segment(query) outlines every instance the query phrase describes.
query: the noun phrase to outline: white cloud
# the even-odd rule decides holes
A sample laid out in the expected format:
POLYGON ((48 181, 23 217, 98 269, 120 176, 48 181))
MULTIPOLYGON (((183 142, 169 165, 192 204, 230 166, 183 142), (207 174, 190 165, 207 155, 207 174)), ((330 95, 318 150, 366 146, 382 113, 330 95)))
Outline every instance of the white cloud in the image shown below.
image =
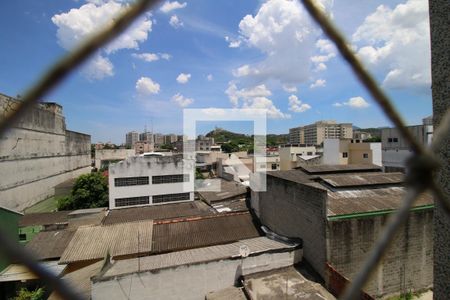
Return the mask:
POLYGON ((191 74, 180 73, 176 79, 178 83, 182 84, 186 84, 190 79, 191 78, 191 74))
POLYGON ((132 56, 139 59, 143 60, 147 62, 151 62, 156 61, 160 59, 170 60, 171 56, 169 54, 165 53, 157 53, 159 54, 153 53, 144 53, 136 54, 138 53, 133 53, 132 56))
POLYGON ((207 78, 208 81, 212 81, 213 79, 213 75, 212 74, 208 74, 206 78, 207 78))
POLYGON ((228 36, 225 36, 225 40, 229 43, 229 47, 232 48, 236 48, 240 47, 242 41, 239 39, 234 39, 228 36))
POLYGON ((191 98, 187 98, 182 95, 179 93, 178 93, 172 97, 172 101, 173 101, 179 105, 181 107, 185 107, 193 103, 195 101, 191 98))
POLYGON ((282 87, 284 91, 291 93, 296 93, 298 90, 296 86, 292 85, 283 85, 282 87))
POLYGON ((352 108, 355 108, 360 109, 369 107, 369 103, 363 98, 359 96, 357 97, 353 97, 348 100, 349 101, 339 103, 339 102, 333 104, 333 106, 337 107, 348 106, 352 108))
POLYGON ((311 107, 309 104, 305 104, 300 101, 296 95, 292 95, 288 98, 289 102, 289 110, 295 112, 304 112, 312 108, 311 107))
POLYGON ((177 1, 169 2, 171 1, 167 1, 160 7, 160 11, 161 11, 164 13, 168 13, 174 10, 184 8, 188 5, 187 4, 186 2, 180 3, 177 1))
POLYGON ((225 92, 228 96, 230 101, 235 108, 266 109, 269 118, 277 119, 284 118, 290 118, 290 115, 286 114, 282 112, 273 104, 272 100, 268 99, 267 97, 272 95, 271 91, 263 84, 249 88, 238 89, 238 88, 234 82, 230 82, 228 87, 225 92))
POLYGON ((106 58, 100 55, 96 55, 94 58, 89 61, 87 65, 83 68, 82 73, 90 80, 100 80, 106 77, 109 77, 114 75, 114 69, 113 65, 108 58, 106 58))
MULTIPOLYGON (((246 64, 234 70, 233 74, 237 77, 250 76, 260 81, 273 79, 282 83, 291 85, 305 82, 309 79, 312 68, 317 66, 311 61, 311 57, 317 55, 327 56, 329 61, 333 55, 330 46, 325 42, 319 40, 320 30, 312 21, 302 5, 298 1, 280 0, 267 0, 261 6, 255 15, 247 15, 239 22, 240 38, 249 46, 258 49, 266 55, 265 59, 251 65, 246 64)), ((331 6, 331 1, 322 0, 320 4, 327 11, 331 6)), ((324 69, 324 61, 320 69, 324 69)))
POLYGON ((317 79, 315 82, 310 85, 310 88, 313 89, 319 87, 325 87, 326 83, 326 80, 322 79, 317 79))
MULTIPOLYGON (((103 26, 113 21, 115 16, 129 4, 124 3, 120 3, 113 1, 94 1, 94 3, 88 3, 83 5, 79 8, 72 9, 67 12, 54 15, 51 19, 53 23, 57 26, 57 34, 58 44, 66 50, 70 50, 94 32, 103 26)), ((147 14, 135 21, 126 31, 113 41, 106 46, 102 51, 108 54, 124 49, 137 49, 139 44, 147 40, 149 32, 152 30, 152 22, 147 14)), ((101 73, 106 74, 112 74, 112 63, 103 55, 91 61, 92 65, 88 64, 85 68, 90 70, 83 70, 84 74, 101 73), (94 71, 96 67, 100 69, 94 71), (107 64, 110 67, 106 68, 107 64), (109 73, 106 70, 110 69, 109 73)), ((102 76, 97 76, 97 80, 103 78, 102 76)))
POLYGON ((178 28, 184 26, 184 23, 181 21, 180 20, 177 15, 173 15, 170 17, 169 24, 174 28, 178 28))
POLYGON ((429 18, 428 13, 428 5, 427 1, 417 0, 409 0, 404 3, 398 5, 393 9, 384 5, 380 5, 373 13, 366 17, 362 25, 357 29, 353 35, 353 42, 358 45, 358 55, 368 64, 374 66, 376 71, 381 71, 384 77, 383 83, 386 87, 399 88, 414 88, 429 89, 431 83, 429 18))
POLYGON ((158 94, 160 90, 160 85, 152 80, 151 78, 147 77, 141 77, 136 83, 136 87, 137 93, 141 96, 147 96, 153 94, 158 94))

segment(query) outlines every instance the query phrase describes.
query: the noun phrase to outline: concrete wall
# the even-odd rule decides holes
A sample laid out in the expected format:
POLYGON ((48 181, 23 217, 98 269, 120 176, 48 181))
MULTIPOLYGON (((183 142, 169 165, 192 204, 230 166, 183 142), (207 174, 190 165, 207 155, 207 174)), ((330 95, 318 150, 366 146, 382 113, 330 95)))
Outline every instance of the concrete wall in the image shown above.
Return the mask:
MULTIPOLYGON (((379 296, 402 292, 402 285, 408 291, 420 290, 432 286, 433 282, 433 234, 432 230, 433 218, 433 209, 412 212, 405 226, 401 227, 395 239, 369 281, 364 290, 373 296, 379 296)), ((340 273, 351 280, 359 270, 373 246, 387 221, 388 215, 384 215, 361 218, 346 219, 337 221, 328 221, 327 226, 327 261, 340 273)))
POLYGON ((317 150, 315 146, 298 147, 292 146, 294 147, 282 147, 279 149, 280 165, 280 170, 290 170, 297 165, 297 154, 308 155, 308 152, 310 152, 314 155, 316 154, 317 150))
POLYGON ((252 192, 252 207, 255 207, 262 223, 277 233, 289 237, 297 237, 303 239, 303 254, 306 259, 323 278, 324 276, 326 257, 325 228, 325 205, 328 192, 271 176, 267 176, 267 192, 259 192, 256 199, 254 199, 254 192, 252 192))
POLYGON ((203 300, 208 292, 216 291, 233 286, 237 280, 241 276, 293 265, 301 255, 297 253, 300 249, 295 251, 279 253, 266 253, 256 256, 251 256, 244 259, 229 259, 204 263, 174 267, 160 270, 137 273, 113 278, 107 281, 94 281, 92 285, 92 299, 107 299, 111 300, 120 299, 166 299, 203 300))
POLYGON ((383 150, 382 151, 382 166, 385 167, 405 168, 406 166, 406 160, 412 155, 412 151, 410 150, 403 149, 398 150, 390 149, 385 149, 383 150))
POLYGON ((116 208, 115 203, 115 198, 124 198, 146 196, 150 196, 150 204, 152 204, 152 195, 159 195, 191 192, 190 198, 191 202, 195 199, 193 193, 194 189, 195 172, 195 162, 192 160, 184 160, 180 157, 172 156, 163 156, 159 157, 130 157, 123 161, 109 165, 109 205, 110 209, 116 208), (189 182, 152 184, 152 176, 167 175, 175 175, 178 174, 189 174, 189 182), (115 178, 134 177, 140 176, 149 176, 149 184, 145 185, 123 186, 114 186, 115 178))
POLYGON ((129 157, 136 156, 135 152, 136 153, 135 149, 104 149, 100 150, 96 150, 95 153, 95 167, 99 170, 101 166, 101 162, 105 160, 123 160, 129 157))
MULTIPOLYGON (((17 210, 21 210, 39 201, 54 195, 54 187, 58 184, 90 171, 90 136, 88 135, 67 130, 61 106, 51 103, 44 103, 33 109, 11 128, 7 132, 0 140, 0 189, 1 205, 17 210)), ((16 105, 16 100, 0 94, 1 114, 6 107, 16 105)))

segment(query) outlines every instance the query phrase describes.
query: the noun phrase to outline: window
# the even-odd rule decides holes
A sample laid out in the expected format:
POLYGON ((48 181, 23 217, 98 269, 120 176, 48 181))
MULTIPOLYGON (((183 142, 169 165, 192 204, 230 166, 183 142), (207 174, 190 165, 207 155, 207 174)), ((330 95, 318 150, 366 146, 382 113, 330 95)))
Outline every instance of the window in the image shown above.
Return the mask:
POLYGON ((277 170, 277 164, 272 164, 271 167, 272 170, 277 170))
POLYGON ((388 143, 392 143, 392 138, 388 138, 388 143))
POLYGON ((311 152, 307 152, 307 155, 313 155, 313 153, 311 152))
POLYGON ((115 206, 118 207, 129 206, 136 205, 140 205, 149 204, 149 196, 141 196, 139 197, 120 198, 116 198, 115 201, 115 206))
POLYGON ((398 138, 393 138, 393 142, 396 143, 398 142, 398 138))
POLYGON ((145 185, 149 184, 149 177, 147 176, 143 176, 141 177, 130 177, 116 178, 114 179, 114 183, 116 187, 121 186, 128 186, 141 185, 145 185))
POLYGON ((343 152, 342 155, 343 158, 347 158, 348 157, 348 153, 347 152, 343 152))
POLYGON ((21 241, 25 241, 26 239, 26 234, 19 234, 19 240, 21 241))
POLYGON ((368 158, 368 153, 363 153, 363 158, 366 159, 368 158))
POLYGON ((160 195, 156 195, 152 197, 152 203, 159 203, 172 202, 179 201, 190 200, 190 193, 178 193, 176 194, 170 194, 160 195))
POLYGON ((171 183, 188 182, 189 180, 189 174, 178 174, 174 175, 166 175, 156 176, 152 176, 152 184, 158 184, 171 183))

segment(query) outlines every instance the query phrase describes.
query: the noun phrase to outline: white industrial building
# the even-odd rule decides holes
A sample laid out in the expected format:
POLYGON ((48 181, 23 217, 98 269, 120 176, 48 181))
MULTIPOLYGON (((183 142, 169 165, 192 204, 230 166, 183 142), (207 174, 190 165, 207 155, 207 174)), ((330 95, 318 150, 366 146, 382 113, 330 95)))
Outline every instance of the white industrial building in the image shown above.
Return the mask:
POLYGON ((120 162, 109 166, 109 208, 112 209, 128 207, 151 205, 194 200, 195 161, 183 159, 182 156, 177 155, 175 156, 148 156, 130 157, 120 162))

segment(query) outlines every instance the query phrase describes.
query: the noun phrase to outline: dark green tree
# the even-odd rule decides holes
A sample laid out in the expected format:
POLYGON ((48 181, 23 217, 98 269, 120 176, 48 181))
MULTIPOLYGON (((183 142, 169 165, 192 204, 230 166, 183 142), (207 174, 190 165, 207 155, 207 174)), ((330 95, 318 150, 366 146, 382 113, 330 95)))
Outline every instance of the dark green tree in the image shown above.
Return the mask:
POLYGON ((87 174, 85 174, 78 177, 72 190, 70 196, 62 198, 58 201, 58 210, 67 210, 91 208, 104 207, 108 205, 108 189, 107 178, 98 172, 87 174))
POLYGON ((29 290, 25 288, 20 288, 22 289, 18 290, 16 296, 13 298, 11 299, 16 300, 43 300, 45 299, 44 294, 44 290, 43 288, 39 288, 33 291, 29 291, 29 290))

